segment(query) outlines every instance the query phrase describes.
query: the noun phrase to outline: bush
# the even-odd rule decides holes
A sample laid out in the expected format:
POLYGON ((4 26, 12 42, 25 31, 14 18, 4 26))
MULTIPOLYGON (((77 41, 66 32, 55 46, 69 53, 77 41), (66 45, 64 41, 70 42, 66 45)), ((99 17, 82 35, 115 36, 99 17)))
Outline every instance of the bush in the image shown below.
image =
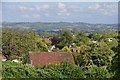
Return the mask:
MULTIPOLYGON (((84 73, 80 67, 70 62, 66 61, 63 62, 58 64, 52 64, 43 66, 42 69, 44 69, 45 72, 41 74, 41 72, 40 75, 44 76, 42 75, 47 75, 45 74, 49 72, 49 74, 48 76, 51 78, 57 78, 55 77, 60 78, 84 78, 84 73)), ((38 68, 38 72, 40 72, 39 70, 39 66, 38 68)))
POLYGON ((115 75, 113 73, 109 72, 109 69, 108 71, 107 66, 97 67, 98 66, 93 66, 87 70, 82 70, 83 68, 76 65, 70 62, 66 61, 56 64, 52 64, 41 66, 33 67, 32 65, 26 64, 17 63, 9 61, 5 61, 7 62, 3 62, 2 69, 3 67, 2 76, 4 78, 49 78, 54 79, 52 78, 57 79, 55 78, 63 79, 67 78, 71 79, 69 78, 74 79, 72 78, 77 79, 100 79, 111 78, 115 75))
POLYGON ((85 78, 84 75, 84 73, 80 67, 72 63, 67 61, 56 64, 51 64, 43 66, 34 67, 30 65, 26 64, 17 63, 9 61, 5 61, 7 62, 3 62, 3 69, 2 74, 3 78, 85 78))
POLYGON ((2 69, 3 70, 2 73, 2 77, 5 78, 34 78, 38 77, 36 71, 34 67, 30 65, 25 65, 27 64, 24 65, 20 63, 10 62, 12 61, 6 61, 8 62, 3 62, 2 69))
POLYGON ((107 68, 107 66, 97 67, 98 66, 93 66, 93 67, 85 71, 86 78, 97 79, 102 79, 109 78, 113 78, 111 77, 115 75, 114 74, 110 72, 109 71, 107 68))

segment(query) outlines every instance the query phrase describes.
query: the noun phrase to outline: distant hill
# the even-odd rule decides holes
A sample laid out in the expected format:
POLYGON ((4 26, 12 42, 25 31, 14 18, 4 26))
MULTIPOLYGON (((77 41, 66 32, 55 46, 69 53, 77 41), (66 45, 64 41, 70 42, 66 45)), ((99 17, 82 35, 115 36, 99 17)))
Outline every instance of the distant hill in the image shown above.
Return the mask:
POLYGON ((90 33, 88 32, 104 31, 108 30, 117 31, 118 27, 118 25, 116 24, 92 24, 80 22, 73 23, 69 22, 48 22, 50 23, 46 22, 47 23, 43 22, 3 22, 2 25, 4 27, 20 27, 27 28, 31 28, 31 29, 39 32, 40 31, 59 31, 60 29, 64 29, 68 28, 72 30, 72 29, 76 27, 79 31, 87 32, 90 33))

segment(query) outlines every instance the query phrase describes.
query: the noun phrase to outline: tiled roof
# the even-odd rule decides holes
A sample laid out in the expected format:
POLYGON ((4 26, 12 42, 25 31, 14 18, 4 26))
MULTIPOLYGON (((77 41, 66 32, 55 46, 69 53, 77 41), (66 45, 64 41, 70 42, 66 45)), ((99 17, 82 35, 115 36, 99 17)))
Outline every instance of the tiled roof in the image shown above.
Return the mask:
POLYGON ((74 60, 73 57, 71 53, 67 53, 67 52, 62 53, 58 52, 60 53, 54 52, 29 52, 28 59, 29 59, 29 63, 35 66, 39 65, 43 65, 52 63, 56 63, 61 62, 65 60, 71 60, 74 64, 74 60))

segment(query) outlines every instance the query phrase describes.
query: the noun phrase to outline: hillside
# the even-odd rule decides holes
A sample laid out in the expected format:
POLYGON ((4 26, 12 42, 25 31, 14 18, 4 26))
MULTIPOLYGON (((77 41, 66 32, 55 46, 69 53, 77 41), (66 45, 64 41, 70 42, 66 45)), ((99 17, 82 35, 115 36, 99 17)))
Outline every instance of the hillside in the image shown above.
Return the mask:
POLYGON ((48 22, 50 23, 46 22, 47 23, 43 22, 3 22, 2 25, 4 27, 18 27, 31 28, 32 30, 39 31, 59 31, 61 29, 66 29, 67 28, 72 29, 76 27, 79 31, 86 32, 90 33, 89 32, 103 31, 108 30, 117 31, 118 26, 116 25, 118 24, 92 24, 80 22, 75 23, 65 22, 50 22, 52 23, 48 22))

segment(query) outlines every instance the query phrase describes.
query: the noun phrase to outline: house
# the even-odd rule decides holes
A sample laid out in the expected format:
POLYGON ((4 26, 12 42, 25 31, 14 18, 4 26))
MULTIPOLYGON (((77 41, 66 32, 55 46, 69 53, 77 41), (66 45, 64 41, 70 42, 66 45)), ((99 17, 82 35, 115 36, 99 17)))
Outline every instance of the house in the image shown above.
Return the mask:
POLYGON ((69 60, 73 62, 74 64, 74 60, 72 54, 73 53, 68 53, 64 52, 60 53, 62 52, 57 53, 59 52, 29 52, 28 55, 28 61, 26 61, 30 64, 35 65, 33 66, 44 65, 54 63, 58 63, 64 61, 65 60, 69 60))
MULTIPOLYGON (((1 53, 0 54, 0 60, 3 61, 7 61, 6 57, 1 53)), ((12 60, 12 62, 17 62, 18 63, 22 62, 22 58, 20 58, 12 60)))
POLYGON ((13 62, 22 63, 23 61, 22 57, 20 57, 18 58, 11 61, 13 62))
POLYGON ((80 48, 72 48, 72 52, 75 52, 80 53, 80 48))
POLYGON ((52 51, 55 47, 55 45, 53 45, 49 47, 48 52, 52 52, 52 51))
POLYGON ((113 41, 113 38, 108 38, 108 41, 111 42, 113 41))

